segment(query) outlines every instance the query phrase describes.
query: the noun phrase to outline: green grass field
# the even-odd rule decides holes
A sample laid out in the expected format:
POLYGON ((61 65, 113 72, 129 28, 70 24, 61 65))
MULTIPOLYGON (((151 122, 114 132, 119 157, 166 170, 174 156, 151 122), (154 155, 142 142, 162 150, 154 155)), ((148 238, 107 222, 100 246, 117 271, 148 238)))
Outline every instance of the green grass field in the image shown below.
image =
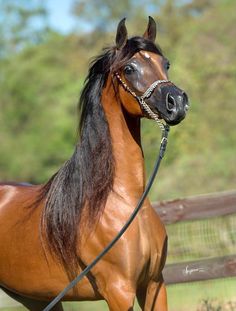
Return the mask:
POLYGON ((212 281, 197 282, 193 283, 189 283, 178 285, 172 285, 168 287, 168 297, 169 307, 170 311, 197 311, 200 305, 203 300, 216 301, 222 306, 221 311, 226 310, 231 310, 226 307, 228 301, 236 302, 236 278, 229 278, 225 279, 220 279, 212 281))
MULTIPOLYGON (((228 278, 226 279, 222 279, 211 281, 189 283, 178 285, 174 285, 168 286, 168 297, 169 311, 200 311, 206 309, 199 309, 201 304, 203 300, 207 300, 218 306, 220 305, 222 309, 208 309, 214 311, 220 310, 221 311, 232 311, 236 309, 230 309, 229 302, 232 302, 236 308, 236 278, 228 278)), ((101 301, 96 302, 84 302, 64 303, 65 311, 108 311, 108 308, 105 302, 101 301)), ((4 308, 0 308, 1 311, 26 311, 26 309, 22 307, 11 307, 4 308)), ((136 303, 135 307, 135 311, 141 310, 136 303)))

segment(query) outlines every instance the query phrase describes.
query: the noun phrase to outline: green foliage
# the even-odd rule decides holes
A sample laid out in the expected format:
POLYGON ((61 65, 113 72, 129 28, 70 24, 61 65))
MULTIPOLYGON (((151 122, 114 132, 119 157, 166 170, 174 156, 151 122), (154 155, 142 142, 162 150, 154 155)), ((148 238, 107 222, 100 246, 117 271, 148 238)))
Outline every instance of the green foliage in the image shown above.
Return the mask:
POLYGON ((9 0, 7 1, 0 1, 0 57, 15 53, 21 50, 25 47, 31 44, 42 42, 46 36, 48 31, 47 22, 47 12, 43 4, 39 1, 17 0, 9 0))
POLYGON ((142 22, 147 21, 147 16, 152 12, 158 11, 161 1, 139 0, 120 0, 118 5, 114 5, 114 0, 92 0, 88 1, 84 0, 75 0, 74 5, 72 11, 79 21, 82 21, 84 25, 97 31, 108 32, 115 29, 119 20, 126 17, 129 24, 129 30, 140 31, 138 30, 144 31, 144 26, 141 30, 140 26, 142 27, 142 22))
MULTIPOLYGON (((234 168, 235 158, 233 147, 236 141, 236 137, 234 129, 236 88, 236 64, 234 53, 236 49, 235 32, 235 1, 191 1, 180 5, 178 1, 171 0, 162 2, 143 1, 143 10, 140 9, 141 2, 129 2, 115 9, 105 0, 96 9, 109 8, 109 15, 106 20, 107 25, 117 23, 118 16, 132 4, 131 19, 127 21, 131 33, 144 31, 148 13, 158 12, 159 28, 158 41, 171 62, 170 78, 178 85, 185 89, 190 97, 191 108, 187 117, 181 124, 171 129, 170 140, 158 180, 152 192, 152 199, 168 198, 233 188, 236 175, 234 168)), ((87 71, 89 59, 99 53, 102 47, 114 43, 114 33, 104 32, 105 28, 101 27, 88 34, 64 36, 48 31, 45 40, 41 42, 29 42, 22 51, 18 50, 9 56, 0 59, 0 122, 1 126, 0 139, 1 152, 0 163, 0 179, 21 180, 39 183, 44 181, 52 175, 72 153, 76 137, 75 133, 77 124, 76 105, 81 87, 87 71)), ((159 146, 159 129, 146 119, 143 123, 143 140, 147 170, 151 171, 159 146)), ((96 12, 92 2, 77 1, 77 7, 82 4, 88 6, 76 11, 80 19, 82 15, 89 20, 88 7, 92 13, 96 12)))
POLYGON ((1 99, 0 105, 1 113, 0 117, 1 129, 0 141, 1 149, 0 165, 1 169, 1 179, 6 179, 27 180, 33 182, 38 182, 44 180, 54 173, 72 152, 72 147, 75 141, 76 116, 76 104, 79 94, 79 87, 82 82, 76 69, 76 65, 72 65, 70 61, 76 58, 75 45, 71 43, 70 38, 64 38, 59 36, 48 41, 46 46, 43 45, 30 48, 6 61, 1 63, 1 76, 3 77, 0 85, 1 99))
MULTIPOLYGON (((157 185, 153 191, 152 198, 168 198, 222 190, 235 187, 235 153, 234 148, 236 141, 236 135, 234 130, 235 116, 235 105, 236 91, 235 87, 236 79, 236 63, 233 54, 236 49, 235 35, 235 2, 229 1, 220 1, 196 18, 182 22, 182 27, 188 30, 183 32, 177 44, 172 46, 171 59, 172 66, 171 79, 186 90, 190 98, 191 108, 185 121, 171 130, 170 139, 166 159, 161 171, 157 185)), ((148 158, 153 151, 146 146, 148 158)))

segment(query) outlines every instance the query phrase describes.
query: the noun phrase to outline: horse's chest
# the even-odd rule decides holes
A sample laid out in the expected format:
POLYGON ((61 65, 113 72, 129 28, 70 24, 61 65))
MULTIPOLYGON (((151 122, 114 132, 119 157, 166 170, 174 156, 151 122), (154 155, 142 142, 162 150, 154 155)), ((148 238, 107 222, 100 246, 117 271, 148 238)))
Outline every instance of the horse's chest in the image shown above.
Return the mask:
POLYGON ((142 242, 144 246, 143 249, 145 250, 146 264, 148 261, 148 266, 146 270, 146 277, 151 278, 156 278, 163 267, 165 262, 167 249, 167 237, 165 228, 159 217, 150 205, 143 213, 140 213, 139 220, 141 228, 142 234, 141 233, 142 238, 142 242))
MULTIPOLYGON (((127 230, 106 256, 105 267, 111 266, 113 270, 119 271, 129 279, 152 278, 156 275, 161 261, 166 235, 165 229, 158 216, 149 204, 142 208, 127 230)), ((89 253, 91 249, 96 249, 96 253, 99 253, 117 234, 126 222, 133 210, 130 209, 127 213, 130 206, 126 206, 123 208, 108 211, 108 208, 102 218, 94 236, 97 238, 88 240, 94 245, 87 245, 88 252, 84 253, 89 253)), ((84 262, 89 262, 94 255, 84 262)))

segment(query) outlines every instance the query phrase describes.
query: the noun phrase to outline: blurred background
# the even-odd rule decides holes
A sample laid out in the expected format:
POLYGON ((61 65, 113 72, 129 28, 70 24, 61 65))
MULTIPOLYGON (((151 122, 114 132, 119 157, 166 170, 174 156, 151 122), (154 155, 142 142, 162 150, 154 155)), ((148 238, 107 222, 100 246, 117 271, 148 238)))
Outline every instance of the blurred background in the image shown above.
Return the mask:
MULTIPOLYGON (((143 34, 147 24, 148 15, 154 16, 158 24, 157 41, 170 61, 171 65, 170 78, 176 84, 186 90, 191 102, 191 108, 185 121, 176 127, 171 129, 170 140, 167 153, 151 195, 152 201, 234 189, 236 180, 235 159, 236 132, 235 127, 236 112, 235 108, 236 90, 236 0, 118 0, 70 0, 66 1, 46 0, 0 0, 0 180, 40 183, 47 181, 71 155, 77 138, 76 133, 78 121, 76 107, 91 58, 99 54, 102 48, 114 44, 115 33, 117 24, 122 17, 127 17, 127 26, 130 36, 143 34)), ((206 301, 216 308, 208 310, 236 310, 232 305, 236 300, 236 283, 234 278, 226 280, 210 281, 191 284, 170 286, 168 290, 170 310, 207 310, 206 301), (216 309, 219 304, 223 309, 216 309)), ((208 224, 211 230, 205 238, 201 233, 206 226, 203 220, 197 224, 175 225, 168 228, 170 243, 169 263, 177 260, 174 250, 179 244, 177 233, 186 239, 182 243, 194 245, 199 237, 202 244, 196 244, 201 251, 201 256, 206 257, 213 240, 218 244, 220 236, 218 228, 230 227, 230 243, 222 247, 222 243, 214 247, 214 256, 236 253, 236 219, 232 217, 208 224)), ((149 174, 155 161, 159 143, 159 130, 149 121, 143 120, 143 143, 147 170, 149 174)), ((91 304, 66 304, 66 310, 107 310, 104 304, 99 303, 91 304)), ((0 310, 13 310, 13 304, 5 309, 0 297, 0 310)), ((14 310, 25 310, 16 305, 14 310)), ((179 260, 190 259, 181 255, 179 260)))

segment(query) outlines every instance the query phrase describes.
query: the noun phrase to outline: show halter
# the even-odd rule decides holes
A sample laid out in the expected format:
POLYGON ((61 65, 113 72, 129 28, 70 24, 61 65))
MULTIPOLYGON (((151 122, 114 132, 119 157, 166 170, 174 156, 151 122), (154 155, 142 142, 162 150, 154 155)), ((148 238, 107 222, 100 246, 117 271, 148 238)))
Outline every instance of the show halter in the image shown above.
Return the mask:
POLYGON ((168 140, 169 128, 168 124, 163 124, 160 120, 157 114, 154 113, 146 103, 145 99, 151 96, 156 87, 160 84, 170 82, 169 80, 157 80, 145 91, 143 95, 139 96, 133 91, 129 88, 127 84, 122 80, 118 73, 114 74, 121 83, 126 91, 127 91, 136 98, 143 109, 144 109, 151 119, 155 120, 162 131, 162 139, 160 144, 159 155, 157 159, 152 173, 150 177, 143 193, 141 197, 138 202, 136 207, 123 227, 117 235, 104 249, 75 279, 71 281, 68 286, 53 299, 42 311, 50 311, 66 294, 70 290, 84 277, 88 274, 91 270, 99 261, 114 245, 118 241, 128 228, 138 213, 142 206, 151 188, 159 168, 160 164, 165 152, 168 140))
POLYGON ((173 83, 169 80, 157 80, 153 82, 150 86, 143 94, 144 95, 139 96, 132 90, 130 88, 122 79, 118 73, 116 72, 114 75, 118 80, 127 92, 129 92, 139 103, 142 109, 148 114, 150 118, 156 121, 163 132, 165 129, 165 125, 160 120, 157 114, 153 112, 146 102, 144 100, 150 97, 157 86, 162 83, 173 83))

